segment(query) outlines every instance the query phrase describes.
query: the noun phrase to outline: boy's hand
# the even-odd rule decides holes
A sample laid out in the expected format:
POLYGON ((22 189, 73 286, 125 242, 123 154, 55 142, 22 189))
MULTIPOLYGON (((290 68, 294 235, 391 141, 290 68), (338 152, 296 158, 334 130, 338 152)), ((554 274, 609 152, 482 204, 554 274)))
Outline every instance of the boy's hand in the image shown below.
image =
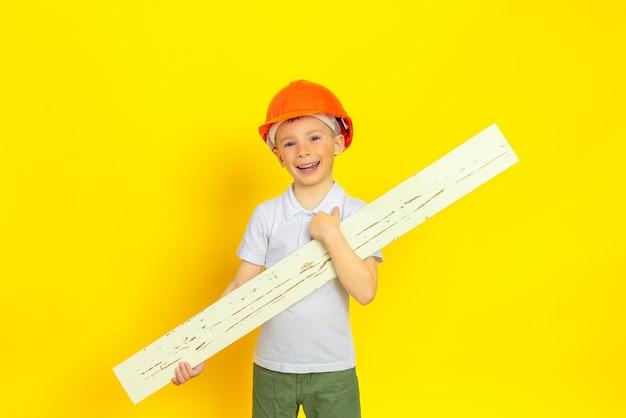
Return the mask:
POLYGON ((338 233, 340 233, 340 212, 338 207, 335 207, 333 211, 332 215, 319 211, 313 218, 309 228, 309 232, 312 238, 317 239, 323 242, 326 242, 338 233))
POLYGON ((171 379, 172 383, 176 385, 179 385, 184 383, 188 380, 199 375, 205 367, 206 362, 202 362, 195 367, 192 368, 188 362, 180 362, 178 367, 175 368, 175 377, 171 379))

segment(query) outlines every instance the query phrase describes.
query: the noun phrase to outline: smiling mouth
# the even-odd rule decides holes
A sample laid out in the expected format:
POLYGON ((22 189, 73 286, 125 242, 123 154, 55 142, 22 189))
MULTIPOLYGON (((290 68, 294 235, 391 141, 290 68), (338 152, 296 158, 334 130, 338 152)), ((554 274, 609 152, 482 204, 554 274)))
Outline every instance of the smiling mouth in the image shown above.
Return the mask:
POLYGON ((304 165, 298 166, 296 167, 300 170, 310 170, 316 168, 318 165, 319 167, 320 161, 304 165))

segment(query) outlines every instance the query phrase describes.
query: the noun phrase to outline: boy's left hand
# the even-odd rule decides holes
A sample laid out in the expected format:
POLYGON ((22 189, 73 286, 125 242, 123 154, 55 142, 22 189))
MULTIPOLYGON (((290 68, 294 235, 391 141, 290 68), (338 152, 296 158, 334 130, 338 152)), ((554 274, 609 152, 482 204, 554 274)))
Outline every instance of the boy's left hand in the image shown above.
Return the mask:
POLYGON ((314 216, 309 227, 309 232, 312 238, 325 242, 340 231, 339 227, 341 221, 339 208, 335 207, 331 215, 321 211, 314 216))

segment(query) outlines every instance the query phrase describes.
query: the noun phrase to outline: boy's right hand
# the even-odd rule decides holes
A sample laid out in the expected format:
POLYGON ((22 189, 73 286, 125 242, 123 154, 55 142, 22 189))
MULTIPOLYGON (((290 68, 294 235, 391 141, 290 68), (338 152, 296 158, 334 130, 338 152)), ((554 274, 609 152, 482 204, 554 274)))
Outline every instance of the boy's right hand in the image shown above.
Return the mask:
POLYGON ((171 382, 176 385, 179 385, 184 383, 188 380, 199 375, 203 370, 207 361, 203 361, 196 366, 192 368, 188 362, 180 362, 178 367, 175 368, 175 377, 171 379, 171 382))

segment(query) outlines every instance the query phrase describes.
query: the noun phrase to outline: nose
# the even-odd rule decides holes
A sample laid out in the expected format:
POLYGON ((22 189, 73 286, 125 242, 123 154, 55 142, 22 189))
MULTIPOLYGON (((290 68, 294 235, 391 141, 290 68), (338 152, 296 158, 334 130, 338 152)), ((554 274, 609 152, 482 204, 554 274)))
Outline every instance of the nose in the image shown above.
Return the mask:
POLYGON ((306 142, 304 144, 300 144, 298 147, 298 156, 301 157, 306 156, 310 154, 310 148, 306 142))

